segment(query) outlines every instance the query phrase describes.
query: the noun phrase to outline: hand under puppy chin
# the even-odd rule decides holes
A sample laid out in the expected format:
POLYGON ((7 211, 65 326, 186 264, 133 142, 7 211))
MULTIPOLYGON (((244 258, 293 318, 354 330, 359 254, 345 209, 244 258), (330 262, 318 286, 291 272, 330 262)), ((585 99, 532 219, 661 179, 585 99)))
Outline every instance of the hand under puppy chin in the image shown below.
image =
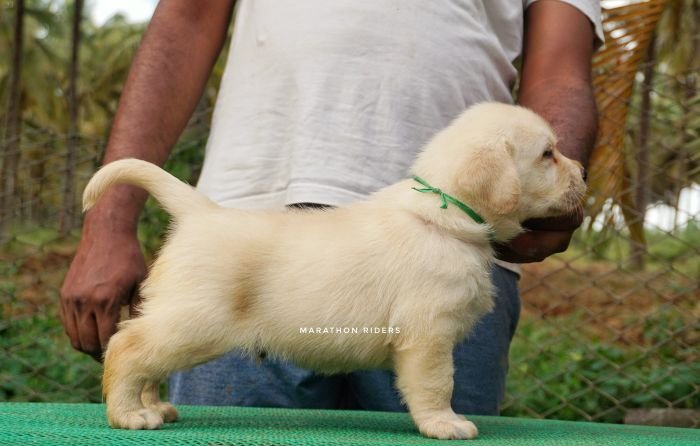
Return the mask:
POLYGON ((540 262, 551 255, 565 251, 568 247, 574 232, 582 223, 583 217, 581 213, 575 213, 560 217, 526 220, 522 225, 526 230, 507 243, 503 244, 498 244, 494 247, 496 252, 496 257, 500 260, 513 263, 527 263, 540 262))

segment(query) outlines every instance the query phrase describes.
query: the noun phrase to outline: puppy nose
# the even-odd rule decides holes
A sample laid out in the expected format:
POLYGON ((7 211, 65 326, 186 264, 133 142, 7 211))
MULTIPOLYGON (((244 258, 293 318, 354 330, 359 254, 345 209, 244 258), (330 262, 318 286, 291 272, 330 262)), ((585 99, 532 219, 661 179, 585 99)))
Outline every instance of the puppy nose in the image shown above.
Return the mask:
POLYGON ((583 181, 586 182, 587 180, 587 171, 584 167, 580 167, 580 170, 583 181))

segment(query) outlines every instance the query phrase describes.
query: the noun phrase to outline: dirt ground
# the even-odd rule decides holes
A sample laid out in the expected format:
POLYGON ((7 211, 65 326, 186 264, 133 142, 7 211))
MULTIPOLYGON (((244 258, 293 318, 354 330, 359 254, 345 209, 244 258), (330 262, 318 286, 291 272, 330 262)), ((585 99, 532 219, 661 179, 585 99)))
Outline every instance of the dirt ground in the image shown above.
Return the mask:
POLYGON ((693 346, 700 342, 698 330, 676 330, 675 327, 693 327, 700 318, 700 287, 697 280, 672 269, 660 270, 632 271, 612 262, 598 262, 580 261, 569 263, 555 258, 541 263, 524 265, 520 285, 524 316, 545 319, 577 315, 580 321, 577 325, 600 339, 626 344, 631 343, 640 344, 645 342, 645 333, 649 328, 645 322, 651 319, 658 325, 658 319, 669 318, 663 322, 670 331, 682 331, 683 342, 693 346))

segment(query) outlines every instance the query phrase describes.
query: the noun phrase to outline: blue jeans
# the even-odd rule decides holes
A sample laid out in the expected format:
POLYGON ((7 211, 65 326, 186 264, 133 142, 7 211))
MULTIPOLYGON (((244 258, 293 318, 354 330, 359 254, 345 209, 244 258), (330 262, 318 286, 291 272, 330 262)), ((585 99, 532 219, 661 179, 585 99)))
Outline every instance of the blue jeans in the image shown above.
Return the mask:
MULTIPOLYGON (((360 371, 341 375, 323 376, 282 361, 266 359, 259 365, 253 360, 234 352, 211 362, 172 375, 169 382, 170 399, 175 404, 337 409, 349 409, 387 411, 406 411, 395 388, 393 372, 384 370, 360 371)), ((500 403, 504 395, 510 342, 515 331, 520 311, 520 303, 517 285, 517 274, 495 265, 492 271, 492 280, 496 286, 495 309, 479 321, 469 338, 456 346, 454 352, 455 371, 452 404, 456 413, 469 414, 498 415, 500 403)))

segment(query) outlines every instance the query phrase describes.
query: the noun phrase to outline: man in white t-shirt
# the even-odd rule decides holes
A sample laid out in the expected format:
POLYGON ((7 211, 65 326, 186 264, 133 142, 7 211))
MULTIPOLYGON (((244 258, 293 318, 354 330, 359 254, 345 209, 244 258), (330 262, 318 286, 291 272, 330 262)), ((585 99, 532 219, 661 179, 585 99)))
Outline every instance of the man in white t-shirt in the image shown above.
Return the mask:
MULTIPOLYGON (((591 0, 447 0, 439 3, 416 0, 322 0, 288 1, 241 0, 236 6, 236 20, 227 67, 222 80, 198 189, 224 206, 253 209, 281 208, 292 205, 335 206, 357 200, 408 175, 408 170, 421 146, 469 105, 483 101, 512 102, 511 91, 518 73, 512 62, 523 55, 518 102, 548 118, 560 138, 560 148, 566 155, 586 163, 596 133, 596 115, 590 79, 590 58, 597 41, 602 39, 599 2, 591 0)), ((130 71, 108 143, 104 162, 134 156, 162 165, 189 118, 223 44, 234 3, 229 0, 164 0, 158 6, 130 71)), ((114 330, 120 305, 135 302, 134 291, 146 272, 136 237, 136 222, 146 194, 127 185, 114 188, 87 214, 81 243, 61 293, 63 323, 74 347, 98 358, 114 330)), ((260 364, 234 353, 173 377, 169 386, 174 403, 403 410, 389 371, 370 371, 327 377, 269 358, 260 364)), ((455 387, 453 406, 458 412, 496 414, 504 391, 508 348, 520 313, 516 266, 500 264, 491 273, 498 290, 495 310, 481 321, 470 338, 455 349, 455 387)), ((526 222, 531 231, 498 248, 500 259, 518 262, 537 261, 566 248, 580 217, 526 222)))

